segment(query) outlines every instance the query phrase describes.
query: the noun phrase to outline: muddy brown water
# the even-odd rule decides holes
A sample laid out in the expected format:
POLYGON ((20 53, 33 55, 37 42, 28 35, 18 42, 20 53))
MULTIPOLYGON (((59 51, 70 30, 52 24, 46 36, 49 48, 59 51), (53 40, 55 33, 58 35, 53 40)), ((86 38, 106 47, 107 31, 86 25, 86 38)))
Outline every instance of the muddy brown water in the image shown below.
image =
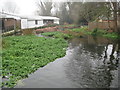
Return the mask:
POLYGON ((113 40, 105 38, 99 37, 85 36, 87 37, 81 38, 76 38, 69 40, 69 47, 67 48, 66 55, 62 58, 58 59, 53 62, 50 63, 44 67, 39 69, 28 77, 28 78, 18 81, 17 86, 16 84, 15 88, 109 88, 109 87, 113 88, 117 88, 118 86, 118 70, 120 55, 120 44, 119 40, 113 40))

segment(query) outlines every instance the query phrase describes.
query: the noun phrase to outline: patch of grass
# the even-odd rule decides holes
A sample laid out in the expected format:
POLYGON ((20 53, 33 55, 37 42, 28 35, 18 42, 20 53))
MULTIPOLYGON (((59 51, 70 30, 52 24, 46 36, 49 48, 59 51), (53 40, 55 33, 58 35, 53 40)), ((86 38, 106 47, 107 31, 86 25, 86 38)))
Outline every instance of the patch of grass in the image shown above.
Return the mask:
POLYGON ((87 29, 89 28, 87 27, 82 27, 80 28, 68 29, 73 32, 86 34, 93 35, 101 36, 111 38, 119 38, 120 37, 117 33, 111 32, 107 32, 106 30, 98 29, 97 28, 91 31, 87 29))
POLYGON ((102 35, 108 33, 104 30, 103 30, 95 28, 94 31, 93 29, 91 34, 94 35, 102 35))
POLYGON ((91 35, 92 33, 93 32, 89 31, 87 26, 83 26, 85 27, 78 28, 70 29, 70 31, 78 33, 86 34, 87 36, 87 34, 91 35))
POLYGON ((107 33, 102 35, 105 37, 112 38, 119 38, 120 36, 116 33, 107 33))
POLYGON ((42 35, 51 37, 56 38, 61 38, 68 39, 72 38, 72 35, 63 33, 61 32, 45 32, 47 33, 42 33, 42 35))
POLYGON ((12 36, 3 38, 4 40, 5 41, 9 41, 9 46, 7 48, 3 48, 2 57, 2 77, 8 79, 8 81, 4 82, 3 81, 3 86, 6 87, 10 87, 10 88, 15 86, 16 82, 21 79, 28 77, 28 75, 32 73, 38 69, 39 68, 44 66, 50 62, 51 62, 58 58, 62 57, 66 54, 65 50, 66 52, 67 43, 64 39, 60 38, 52 39, 53 38, 48 38, 33 36, 12 36))
POLYGON ((70 29, 70 31, 77 32, 86 32, 87 31, 87 27, 80 27, 82 28, 78 28, 70 29))
POLYGON ((48 28, 46 27, 51 27, 60 26, 57 24, 52 24, 48 25, 45 25, 40 27, 32 28, 30 29, 32 30, 39 29, 48 28))
POLYGON ((73 27, 78 25, 72 24, 67 24, 65 25, 59 25, 62 27, 73 27))
POLYGON ((108 32, 105 30, 97 29, 97 28, 93 30, 91 34, 92 35, 96 35, 105 37, 112 38, 119 38, 120 37, 117 33, 113 32, 108 32))
POLYGON ((83 32, 83 29, 79 28, 74 28, 76 29, 72 29, 69 31, 78 32, 83 32))
POLYGON ((54 32, 49 32, 41 33, 42 35, 52 37, 57 34, 62 33, 60 32, 56 32, 58 31, 54 32))

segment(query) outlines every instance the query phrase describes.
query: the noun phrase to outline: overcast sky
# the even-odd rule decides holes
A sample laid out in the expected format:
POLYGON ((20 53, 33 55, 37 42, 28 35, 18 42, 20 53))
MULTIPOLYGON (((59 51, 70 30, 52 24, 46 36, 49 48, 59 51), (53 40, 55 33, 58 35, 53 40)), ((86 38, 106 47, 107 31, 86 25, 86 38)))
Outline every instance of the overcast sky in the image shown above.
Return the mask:
MULTIPOLYGON (((3 7, 4 7, 6 2, 15 2, 17 6, 18 9, 19 7, 18 11, 19 9, 19 14, 22 15, 34 15, 36 10, 37 10, 36 2, 39 0, 0 0, 0 10, 1 12, 3 7)), ((63 0, 53 0, 56 1, 65 1, 63 0)), ((41 0, 44 1, 50 1, 48 0, 41 0)))
POLYGON ((5 6, 6 2, 12 2, 16 3, 19 13, 19 14, 24 15, 30 15, 34 14, 35 10, 37 9, 36 5, 36 1, 38 0, 0 0, 0 12, 4 6, 5 6))
MULTIPOLYGON (((18 9, 19 14, 22 15, 34 15, 36 10, 37 10, 36 2, 39 0, 0 0, 0 11, 2 11, 2 9, 5 5, 6 2, 12 2, 16 3, 16 5, 18 9)), ((53 0, 57 2, 65 1, 65 0, 53 0)), ((86 0, 89 1, 103 1, 101 0, 86 0)), ((86 1, 84 0, 70 0, 73 1, 86 1)), ((41 0, 44 1, 52 1, 50 0, 41 0)), ((69 0, 66 0, 67 1, 69 0)), ((115 0, 113 0, 113 1, 114 1, 115 0)))

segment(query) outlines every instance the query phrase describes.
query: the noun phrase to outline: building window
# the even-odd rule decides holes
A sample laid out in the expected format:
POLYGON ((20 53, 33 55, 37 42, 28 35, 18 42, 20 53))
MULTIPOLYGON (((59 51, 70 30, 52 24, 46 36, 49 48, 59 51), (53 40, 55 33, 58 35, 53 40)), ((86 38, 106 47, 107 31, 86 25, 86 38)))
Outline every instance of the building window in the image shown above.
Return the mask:
POLYGON ((38 21, 36 19, 35 22, 36 26, 38 23, 38 21))
POLYGON ((4 20, 7 21, 7 19, 4 20))
POLYGON ((46 19, 42 21, 44 22, 42 23, 47 24, 53 24, 54 22, 54 20, 46 19))

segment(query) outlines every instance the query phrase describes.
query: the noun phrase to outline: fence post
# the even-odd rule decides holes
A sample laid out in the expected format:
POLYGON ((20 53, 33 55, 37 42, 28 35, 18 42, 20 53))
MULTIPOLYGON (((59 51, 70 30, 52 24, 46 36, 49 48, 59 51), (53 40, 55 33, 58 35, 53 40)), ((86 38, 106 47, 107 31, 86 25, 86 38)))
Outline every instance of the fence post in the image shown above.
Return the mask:
POLYGON ((14 18, 14 35, 16 35, 16 23, 14 18))

